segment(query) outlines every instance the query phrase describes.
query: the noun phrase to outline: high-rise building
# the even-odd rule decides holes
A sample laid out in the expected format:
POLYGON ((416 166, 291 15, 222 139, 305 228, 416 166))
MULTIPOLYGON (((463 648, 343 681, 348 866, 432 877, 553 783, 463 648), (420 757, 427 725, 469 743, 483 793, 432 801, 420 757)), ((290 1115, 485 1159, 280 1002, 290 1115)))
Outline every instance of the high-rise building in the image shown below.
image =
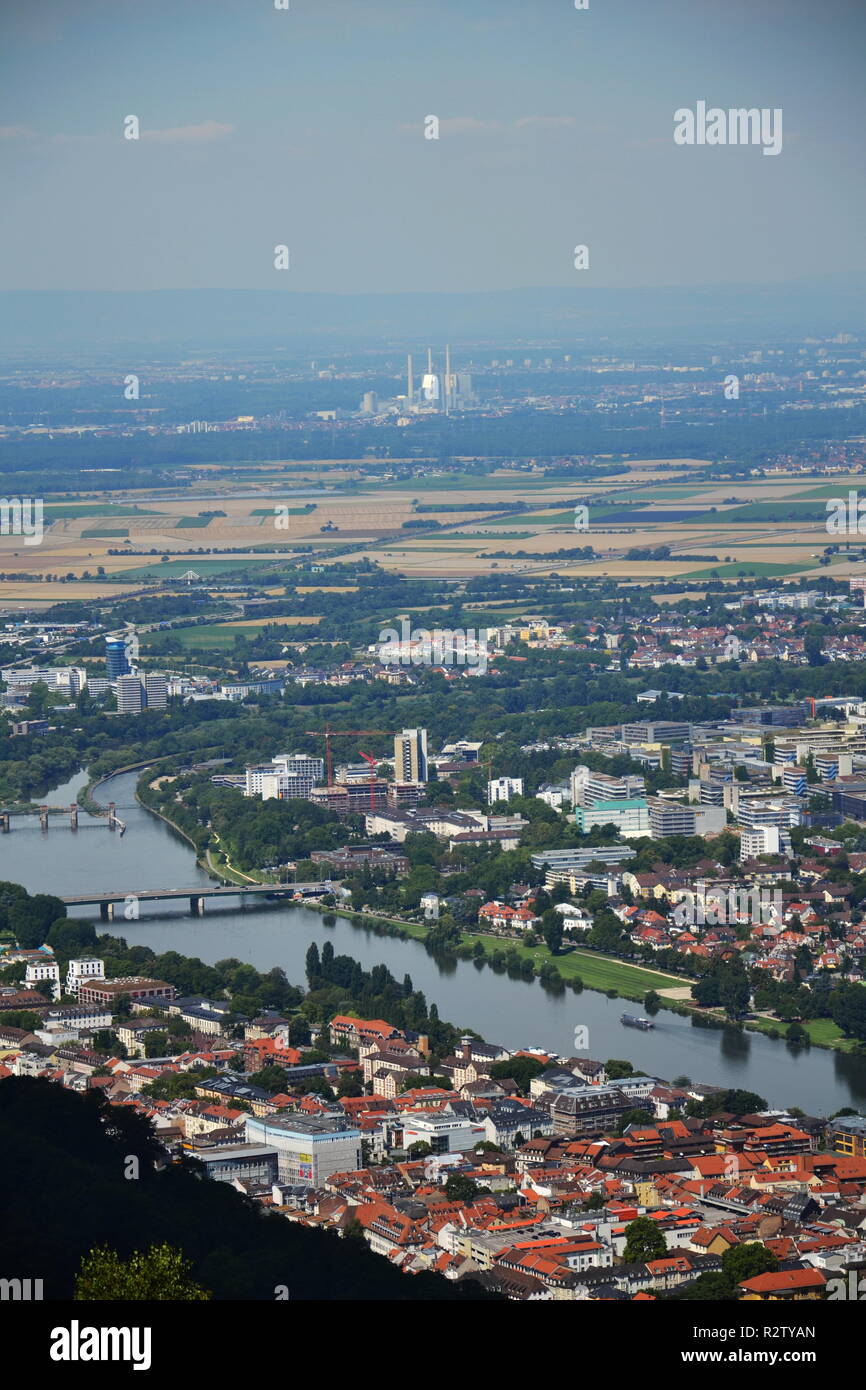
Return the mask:
POLYGON ((146 706, 146 695, 145 688, 139 676, 130 674, 117 676, 117 709, 120 714, 131 714, 140 713, 146 706))
POLYGON ((165 676, 161 673, 150 673, 144 676, 133 673, 117 677, 116 685, 118 713, 131 714, 139 713, 148 708, 159 709, 167 709, 167 685, 165 676))
POLYGON ((129 673, 130 668, 127 656, 126 642, 123 638, 107 637, 106 642, 106 676, 110 681, 129 673))
POLYGON ((428 775, 427 742, 427 729, 403 729, 401 734, 395 735, 394 746, 394 755, 395 777, 397 781, 426 783, 428 775))
POLYGON ((167 685, 165 676, 160 673, 149 673, 144 676, 145 701, 147 708, 162 709, 167 709, 167 685))

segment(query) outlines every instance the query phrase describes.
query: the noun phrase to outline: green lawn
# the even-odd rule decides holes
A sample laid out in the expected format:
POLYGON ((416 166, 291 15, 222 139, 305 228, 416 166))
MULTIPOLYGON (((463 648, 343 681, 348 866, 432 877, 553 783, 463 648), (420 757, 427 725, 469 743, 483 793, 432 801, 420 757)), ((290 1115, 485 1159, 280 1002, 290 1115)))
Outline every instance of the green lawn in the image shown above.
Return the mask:
MULTIPOLYGON (((580 976, 587 988, 602 992, 615 988, 621 997, 641 1001, 648 990, 670 988, 679 983, 687 985, 690 981, 658 973, 640 966, 634 966, 577 947, 565 955, 552 957, 546 946, 527 947, 509 938, 501 938, 479 933, 462 933, 462 943, 472 945, 480 941, 489 957, 496 950, 509 951, 513 946, 522 958, 530 957, 538 967, 545 961, 552 960, 565 981, 580 976)), ((419 924, 401 924, 413 938, 423 940, 427 934, 427 928, 419 924)))
MULTIPOLYGON (((839 1051, 848 1052, 854 1047, 856 1040, 852 1038, 846 1038, 839 1027, 829 1019, 817 1019, 803 1023, 805 1028, 814 1044, 839 1051)), ((778 1032, 784 1037, 789 1024, 784 1021, 764 1018, 749 1021, 749 1030, 768 1033, 774 1030, 778 1032)))

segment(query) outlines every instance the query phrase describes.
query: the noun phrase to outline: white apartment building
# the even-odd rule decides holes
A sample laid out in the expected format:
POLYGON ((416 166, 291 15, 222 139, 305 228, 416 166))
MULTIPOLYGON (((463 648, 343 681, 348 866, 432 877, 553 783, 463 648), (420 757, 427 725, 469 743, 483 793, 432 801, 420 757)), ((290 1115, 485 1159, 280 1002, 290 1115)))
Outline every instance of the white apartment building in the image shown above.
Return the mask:
POLYGON ((96 979, 104 979, 104 960, 97 958, 78 958, 69 960, 65 985, 65 992, 70 995, 77 996, 82 983, 96 979))
POLYGON ((789 833, 780 827, 772 825, 757 825, 741 831, 740 848, 740 860, 745 861, 764 855, 791 855, 791 841, 789 833))
POLYGON ((60 992, 59 966, 56 959, 50 958, 43 961, 27 964, 25 972, 25 987, 45 991, 44 987, 48 985, 48 991, 53 999, 59 998, 60 992))
POLYGON ((524 778, 512 778, 504 776, 489 780, 487 784, 487 799, 488 805, 492 805, 499 801, 506 802, 510 801, 513 796, 524 796, 524 778))

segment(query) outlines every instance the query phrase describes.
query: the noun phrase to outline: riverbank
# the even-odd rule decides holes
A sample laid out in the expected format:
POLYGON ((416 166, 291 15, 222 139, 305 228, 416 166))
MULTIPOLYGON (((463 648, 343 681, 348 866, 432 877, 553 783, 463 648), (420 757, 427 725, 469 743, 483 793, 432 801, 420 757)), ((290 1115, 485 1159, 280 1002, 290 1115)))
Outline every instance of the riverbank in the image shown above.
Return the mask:
MULTIPOLYGON (((652 990, 661 995, 657 1009, 697 1019, 708 1026, 739 1029, 763 1034, 773 1041, 785 1041, 786 1022, 765 1017, 732 1022, 721 1010, 705 1008, 685 999, 679 1000, 661 994, 671 980, 683 981, 684 977, 652 970, 578 947, 561 956, 553 956, 546 946, 529 947, 515 940, 478 932, 461 932, 460 946, 473 948, 477 942, 483 947, 485 963, 490 963, 489 944, 496 943, 501 950, 515 949, 522 959, 532 958, 535 977, 546 962, 555 966, 565 986, 578 978, 585 988, 608 997, 617 997, 643 1004, 647 992, 652 990)), ((858 1055, 856 1039, 846 1038, 831 1020, 822 1018, 803 1023, 812 1046, 849 1055, 858 1055)), ((365 926, 380 921, 398 926, 409 938, 424 942, 429 930, 425 925, 374 913, 356 913, 337 906, 329 908, 312 901, 308 906, 315 910, 334 913, 350 920, 361 917, 365 926)), ((690 988, 691 981, 681 987, 690 988)))
MULTIPOLYGON (((490 967, 493 954, 515 951, 520 960, 532 962, 532 977, 539 978, 544 967, 555 967, 563 987, 583 988, 605 996, 642 1004, 649 990, 660 996, 657 1009, 692 1018, 707 1026, 762 1034, 770 1040, 784 1042, 788 1023, 763 1016, 733 1022, 720 1010, 701 1007, 690 999, 673 997, 674 990, 691 989, 692 979, 630 963, 576 945, 564 955, 553 956, 546 945, 528 946, 517 940, 477 931, 461 931, 458 950, 490 967), (477 944, 484 955, 474 955, 477 944)), ((353 927, 359 919, 362 926, 375 929, 377 921, 395 928, 402 937, 424 943, 431 929, 425 924, 375 912, 361 913, 337 904, 328 906, 312 900, 304 905, 321 913, 330 912, 348 920, 353 927)), ((851 1056, 858 1056, 858 1040, 845 1037, 832 1020, 820 1018, 803 1023, 811 1047, 851 1056)), ((232 867, 224 851, 220 851, 221 867, 214 863, 210 847, 198 864, 216 879, 224 875, 234 884, 269 882, 264 875, 254 878, 232 867)), ((136 790, 136 800, 193 844, 188 835, 167 816, 140 800, 136 790)))

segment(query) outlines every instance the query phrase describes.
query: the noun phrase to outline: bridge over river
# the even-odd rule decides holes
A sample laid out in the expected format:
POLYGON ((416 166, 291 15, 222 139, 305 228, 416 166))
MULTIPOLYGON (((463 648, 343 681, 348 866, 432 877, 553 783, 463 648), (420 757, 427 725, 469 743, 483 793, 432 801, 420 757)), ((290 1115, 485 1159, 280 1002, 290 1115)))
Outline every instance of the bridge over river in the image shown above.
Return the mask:
POLYGON ((101 919, 105 921, 113 920, 115 907, 120 904, 128 918, 137 917, 137 904, 149 901, 168 901, 188 899, 191 914, 198 916, 204 915, 205 898, 263 897, 269 899, 300 899, 317 896, 333 890, 335 886, 331 880, 317 882, 295 883, 286 885, 258 884, 166 889, 147 889, 136 892, 123 892, 108 890, 99 890, 89 893, 62 896, 61 900, 68 907, 99 905, 101 919))

